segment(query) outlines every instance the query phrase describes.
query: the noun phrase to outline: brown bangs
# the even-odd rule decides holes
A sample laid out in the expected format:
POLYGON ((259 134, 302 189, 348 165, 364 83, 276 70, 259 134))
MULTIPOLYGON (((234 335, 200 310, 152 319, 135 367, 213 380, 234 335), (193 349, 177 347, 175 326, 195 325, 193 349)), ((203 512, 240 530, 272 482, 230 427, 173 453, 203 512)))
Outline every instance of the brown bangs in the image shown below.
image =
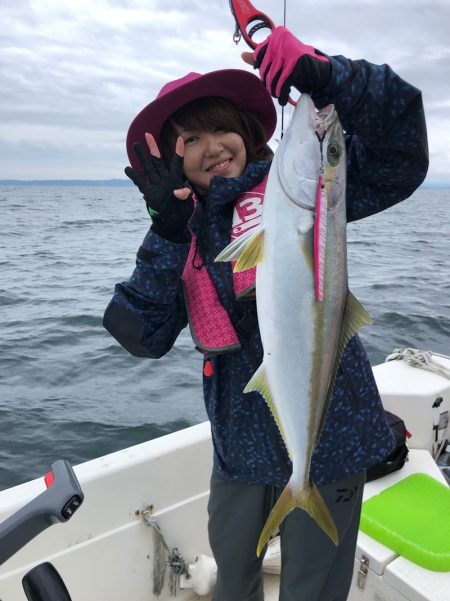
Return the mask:
POLYGON ((247 161, 269 159, 272 153, 266 148, 266 136, 264 128, 259 120, 252 113, 239 109, 233 104, 225 99, 217 97, 206 97, 194 101, 182 107, 172 115, 162 128, 160 138, 160 150, 163 159, 168 167, 175 148, 176 140, 178 136, 174 125, 190 130, 209 131, 217 127, 240 135, 244 142, 247 154, 247 161))

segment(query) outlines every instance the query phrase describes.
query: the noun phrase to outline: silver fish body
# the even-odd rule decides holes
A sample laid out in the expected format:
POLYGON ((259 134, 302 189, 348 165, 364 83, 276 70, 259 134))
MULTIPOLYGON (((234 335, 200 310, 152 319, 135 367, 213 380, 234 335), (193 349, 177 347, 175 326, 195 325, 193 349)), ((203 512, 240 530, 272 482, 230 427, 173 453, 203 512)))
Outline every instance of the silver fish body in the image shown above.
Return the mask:
POLYGON ((238 259, 235 268, 240 271, 257 263, 256 290, 258 318, 264 353, 263 362, 246 387, 245 392, 257 390, 263 395, 274 416, 292 461, 292 476, 264 527, 258 546, 257 555, 287 514, 296 507, 304 508, 337 545, 338 533, 332 517, 315 485, 310 480, 310 467, 312 455, 320 435, 330 399, 341 354, 351 336, 365 323, 370 323, 370 317, 348 291, 346 247, 346 210, 345 195, 346 161, 344 136, 334 107, 330 106, 318 113, 308 95, 302 94, 287 130, 275 154, 269 175, 265 194, 261 227, 229 245, 216 260, 238 259))

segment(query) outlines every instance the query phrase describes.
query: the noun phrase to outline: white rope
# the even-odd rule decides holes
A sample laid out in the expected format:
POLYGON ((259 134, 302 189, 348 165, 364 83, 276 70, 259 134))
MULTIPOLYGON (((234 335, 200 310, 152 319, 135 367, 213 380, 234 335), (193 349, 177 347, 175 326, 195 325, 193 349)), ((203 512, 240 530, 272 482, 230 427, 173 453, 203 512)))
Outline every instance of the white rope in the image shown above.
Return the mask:
POLYGON ((450 368, 448 368, 433 359, 433 355, 441 358, 450 359, 448 356, 412 348, 407 348, 403 350, 399 349, 395 349, 391 354, 386 357, 385 362, 396 360, 405 360, 410 366, 429 370, 450 379, 450 368))
POLYGON ((159 597, 164 587, 166 575, 166 566, 170 566, 169 581, 170 596, 176 596, 181 574, 187 576, 189 572, 187 563, 179 552, 177 548, 169 548, 161 531, 160 527, 152 513, 149 507, 141 512, 144 523, 153 529, 153 596, 159 597))
POLYGON ((166 556, 170 551, 158 524, 155 518, 151 514, 151 510, 147 509, 141 513, 144 523, 148 526, 152 528, 153 532, 153 596, 157 598, 159 597, 164 587, 166 572, 166 564, 167 566, 166 556))

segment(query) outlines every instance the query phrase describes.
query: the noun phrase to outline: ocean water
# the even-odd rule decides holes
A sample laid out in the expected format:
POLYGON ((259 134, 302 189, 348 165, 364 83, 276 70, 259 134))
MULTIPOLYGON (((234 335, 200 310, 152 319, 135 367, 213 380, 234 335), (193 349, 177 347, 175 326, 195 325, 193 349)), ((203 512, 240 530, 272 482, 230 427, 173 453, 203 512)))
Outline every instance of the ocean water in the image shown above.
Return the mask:
MULTIPOLYGON (((134 265, 135 254, 150 224, 140 197, 132 187, 32 186, 0 186, 1 233, 0 239, 0 490, 44 474, 55 459, 64 458, 75 464, 206 420, 201 387, 201 355, 194 350, 188 331, 183 331, 171 352, 160 360, 139 359, 128 355, 102 327, 103 312, 110 299, 116 282, 128 279, 134 265)), ((378 215, 348 226, 350 287, 372 314, 375 324, 361 333, 373 365, 382 362, 394 348, 414 347, 450 355, 450 190, 420 190, 407 201, 378 215)))

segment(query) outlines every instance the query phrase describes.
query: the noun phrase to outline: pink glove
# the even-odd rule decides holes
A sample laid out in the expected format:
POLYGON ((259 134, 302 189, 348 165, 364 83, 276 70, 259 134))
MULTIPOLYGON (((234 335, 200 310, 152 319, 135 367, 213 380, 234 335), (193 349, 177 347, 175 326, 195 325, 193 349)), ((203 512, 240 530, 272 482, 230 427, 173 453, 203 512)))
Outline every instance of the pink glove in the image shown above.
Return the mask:
POLYGON ((311 46, 304 44, 294 36, 284 27, 277 27, 265 41, 257 46, 253 54, 254 67, 260 69, 260 77, 271 94, 279 100, 280 105, 285 105, 289 97, 290 89, 292 85, 300 91, 310 93, 319 91, 327 84, 330 76, 330 66, 329 59, 311 46))

